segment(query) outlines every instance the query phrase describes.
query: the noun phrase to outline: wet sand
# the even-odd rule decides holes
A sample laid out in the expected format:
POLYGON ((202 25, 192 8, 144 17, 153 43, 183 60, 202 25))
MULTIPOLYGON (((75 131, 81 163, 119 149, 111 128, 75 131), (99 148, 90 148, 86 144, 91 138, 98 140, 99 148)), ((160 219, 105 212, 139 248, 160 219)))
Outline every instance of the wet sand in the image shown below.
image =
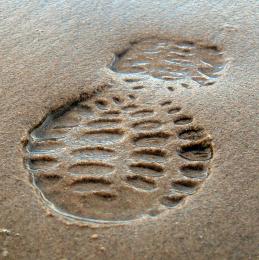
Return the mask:
POLYGON ((210 2, 145 1, 93 1, 10 1, 2 4, 0 31, 1 79, 0 94, 0 174, 0 259, 228 259, 259 259, 258 242, 259 238, 258 175, 258 44, 258 3, 254 1, 221 1, 217 4, 210 2))

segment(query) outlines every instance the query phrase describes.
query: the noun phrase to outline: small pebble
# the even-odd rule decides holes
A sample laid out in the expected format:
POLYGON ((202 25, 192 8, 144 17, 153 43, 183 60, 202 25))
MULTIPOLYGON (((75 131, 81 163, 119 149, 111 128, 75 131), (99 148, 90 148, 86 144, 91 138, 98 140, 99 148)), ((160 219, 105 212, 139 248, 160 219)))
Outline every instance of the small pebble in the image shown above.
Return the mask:
POLYGON ((8 256, 8 252, 5 248, 2 253, 3 258, 4 257, 7 257, 8 256))
POLYGON ((11 231, 7 229, 3 228, 1 230, 0 228, 0 233, 5 233, 3 234, 10 235, 11 233, 11 231))
POLYGON ((97 239, 99 237, 98 234, 94 234, 90 237, 93 239, 97 239))
POLYGON ((100 249, 101 251, 105 251, 105 247, 101 246, 100 249))

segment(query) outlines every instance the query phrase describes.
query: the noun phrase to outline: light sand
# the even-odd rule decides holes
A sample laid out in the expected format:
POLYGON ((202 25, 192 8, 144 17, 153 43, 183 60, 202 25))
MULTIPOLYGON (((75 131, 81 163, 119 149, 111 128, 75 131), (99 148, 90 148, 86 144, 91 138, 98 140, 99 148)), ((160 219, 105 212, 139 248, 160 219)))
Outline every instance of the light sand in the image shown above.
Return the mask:
MULTIPOLYGON (((73 1, 9 1, 1 3, 0 40, 1 73, 0 96, 0 113, 1 117, 0 132, 0 259, 203 259, 258 259, 259 226, 258 179, 258 57, 258 1, 183 1, 73 1), (105 98, 114 90, 124 91, 123 97, 137 93, 141 101, 136 105, 146 105, 159 111, 155 120, 166 120, 158 108, 162 102, 170 101, 172 105, 180 108, 185 119, 172 117, 172 121, 188 123, 188 115, 195 127, 201 126, 210 137, 212 145, 212 156, 207 152, 206 166, 209 173, 198 186, 165 178, 163 188, 152 195, 135 195, 134 187, 151 190, 161 182, 149 177, 126 178, 130 207, 124 210, 126 198, 104 209, 113 215, 102 213, 103 204, 92 200, 90 212, 70 203, 66 195, 62 204, 62 194, 49 199, 56 206, 73 215, 68 218, 56 211, 40 195, 30 176, 30 169, 24 165, 26 144, 32 129, 39 127, 45 117, 55 110, 77 100, 95 101, 97 87, 105 98), (201 51, 195 52, 195 58, 190 58, 195 67, 187 71, 188 77, 181 71, 180 79, 168 78, 166 67, 162 65, 162 74, 156 74, 159 65, 147 65, 144 76, 138 82, 122 73, 125 68, 120 64, 110 69, 115 54, 127 57, 125 50, 135 47, 130 42, 140 42, 151 38, 158 42, 192 41, 197 46, 217 46, 217 51, 224 52, 224 58, 214 63, 211 70, 197 65, 208 56, 201 51), (163 200, 168 182, 177 191, 189 188, 198 187, 192 195, 188 195, 175 207, 160 212, 158 202, 163 200), (196 76, 197 70, 209 74, 209 80, 216 73, 218 68, 220 73, 212 83, 206 86, 207 80, 196 76), (91 218, 114 220, 127 220, 126 223, 89 223, 87 213, 91 218), (148 217, 140 218, 138 214, 147 212, 148 217), (73 216, 84 216, 81 220, 73 216)), ((193 167, 181 168, 183 164, 177 164, 177 158, 193 158, 196 150, 180 149, 180 157, 177 137, 192 138, 200 134, 179 133, 177 128, 171 128, 169 134, 174 144, 169 150, 168 167, 159 172, 167 174, 172 167, 176 173, 194 174, 193 167)), ((131 148, 123 147, 115 152, 120 156, 131 148)), ((52 192, 48 184, 42 190, 46 195, 52 192)), ((125 164, 116 162, 112 167, 118 169, 125 164)), ((116 198, 121 196, 118 190, 119 184, 115 184, 116 198)), ((164 62, 164 55, 156 57, 157 62, 164 62)), ((142 137, 133 141, 146 141, 142 137)), ((177 200, 169 200, 169 206, 177 200)), ((180 71, 174 66, 174 73, 180 71)), ((123 124, 132 122, 127 119, 123 124)), ((126 68, 133 68, 131 63, 126 68)))

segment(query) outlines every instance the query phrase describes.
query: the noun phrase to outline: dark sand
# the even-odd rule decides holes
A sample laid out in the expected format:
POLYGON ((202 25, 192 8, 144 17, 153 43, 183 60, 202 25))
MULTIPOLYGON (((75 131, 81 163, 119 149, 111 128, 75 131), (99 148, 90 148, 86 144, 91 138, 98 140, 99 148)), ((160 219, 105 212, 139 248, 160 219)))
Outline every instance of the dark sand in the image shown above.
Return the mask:
POLYGON ((73 1, 9 1, 1 3, 0 40, 1 73, 0 96, 0 177, 0 259, 259 259, 259 248, 258 105, 258 65, 259 18, 257 1, 220 1, 216 4, 212 1, 127 1, 73 1), (56 117, 57 108, 77 109, 72 115, 56 117), (54 148, 54 154, 37 155, 39 146, 41 150, 54 148), (94 117, 86 117, 86 108, 90 103, 95 112, 94 117), (41 131, 46 115, 51 125, 41 131), (46 140, 54 137, 63 139, 62 144, 46 140), (153 118, 147 117, 150 109, 155 113, 153 118), (104 121, 107 112, 114 116, 104 121), (109 157, 112 152, 116 158, 113 162, 109 157), (116 114, 124 115, 114 120, 116 114), (64 142, 62 134, 67 134, 64 142), (92 172, 94 176, 84 175, 92 172), (138 159, 150 161, 144 163, 138 159), (81 162, 73 160, 80 158, 81 162))

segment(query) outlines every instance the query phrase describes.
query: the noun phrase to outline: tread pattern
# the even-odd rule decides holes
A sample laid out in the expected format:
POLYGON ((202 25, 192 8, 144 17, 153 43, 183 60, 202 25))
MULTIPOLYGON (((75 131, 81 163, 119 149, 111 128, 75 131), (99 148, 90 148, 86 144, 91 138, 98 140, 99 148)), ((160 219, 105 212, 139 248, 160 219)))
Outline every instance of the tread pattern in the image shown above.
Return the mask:
POLYGON ((180 205, 186 197, 196 192, 209 173, 209 163, 213 155, 211 139, 202 126, 197 125, 193 117, 182 112, 182 108, 173 104, 172 100, 164 100, 159 104, 147 105, 133 92, 126 95, 117 91, 109 93, 100 93, 93 97, 83 101, 79 101, 49 114, 43 122, 29 134, 29 140, 25 147, 26 156, 25 160, 26 166, 32 177, 33 183, 44 199, 47 204, 59 214, 83 221, 90 221, 103 223, 112 222, 128 221, 149 216, 154 216, 165 210, 180 205))
MULTIPOLYGON (((165 81, 173 81, 183 79, 190 79, 196 82, 201 86, 205 86, 214 84, 225 68, 225 64, 222 50, 217 45, 206 45, 190 41, 163 40, 163 39, 150 38, 131 43, 129 48, 116 55, 111 66, 112 70, 123 75, 126 82, 131 83, 140 81, 148 76, 165 81)), ((181 85, 185 88, 189 88, 188 84, 184 83, 181 85)))

